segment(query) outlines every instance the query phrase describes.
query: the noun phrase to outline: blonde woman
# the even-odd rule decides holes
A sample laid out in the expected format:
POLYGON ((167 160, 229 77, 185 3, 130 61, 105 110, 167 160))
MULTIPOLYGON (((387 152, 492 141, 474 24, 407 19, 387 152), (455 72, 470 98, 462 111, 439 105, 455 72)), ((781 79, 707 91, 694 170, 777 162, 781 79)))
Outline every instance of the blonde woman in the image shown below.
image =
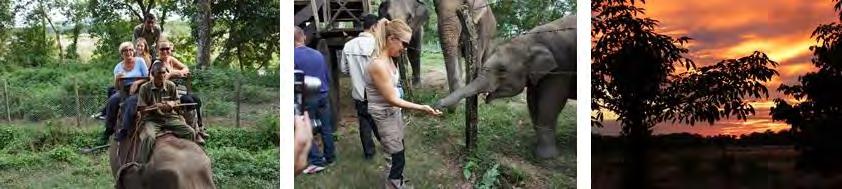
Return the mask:
POLYGON ((144 37, 143 39, 141 36, 141 38, 137 38, 135 42, 135 56, 143 59, 146 65, 146 67, 151 68, 152 60, 151 54, 149 53, 148 44, 144 37))
MULTIPOLYGON (((190 74, 189 68, 179 60, 172 56, 172 52, 174 51, 174 45, 172 42, 165 40, 157 42, 159 59, 169 71, 165 76, 168 80, 173 77, 185 77, 190 74)), ((204 143, 204 138, 209 137, 209 135, 205 132, 201 110, 203 104, 197 96, 191 93, 187 93, 184 90, 184 94, 180 97, 180 103, 196 103, 197 105, 190 110, 195 110, 196 118, 197 118, 196 123, 197 128, 196 128, 198 135, 197 142, 201 144, 204 143)), ((183 86, 179 86, 180 89, 183 86)))
POLYGON ((117 116, 123 116, 122 123, 123 129, 116 137, 118 141, 122 140, 126 135, 132 131, 135 116, 137 101, 136 90, 143 82, 147 81, 149 76, 148 69, 142 59, 134 56, 134 45, 130 42, 122 42, 118 49, 121 55, 121 61, 116 64, 113 70, 114 76, 114 87, 122 91, 110 96, 106 105, 105 124, 106 130, 103 136, 103 142, 107 142, 108 137, 114 132, 117 116), (119 108, 121 109, 122 115, 117 114, 119 108), (124 106, 119 106, 122 101, 124 106))
POLYGON ((365 88, 368 101, 368 110, 378 128, 378 132, 381 138, 380 142, 387 153, 391 154, 391 166, 386 184, 387 188, 405 188, 403 173, 405 162, 405 149, 403 141, 405 127, 401 112, 405 108, 425 112, 430 115, 438 115, 442 113, 428 105, 421 105, 401 99, 398 72, 392 58, 397 57, 404 51, 412 36, 412 30, 404 21, 400 20, 389 21, 384 19, 380 21, 376 27, 374 36, 378 47, 375 51, 375 58, 367 68, 368 76, 365 88))

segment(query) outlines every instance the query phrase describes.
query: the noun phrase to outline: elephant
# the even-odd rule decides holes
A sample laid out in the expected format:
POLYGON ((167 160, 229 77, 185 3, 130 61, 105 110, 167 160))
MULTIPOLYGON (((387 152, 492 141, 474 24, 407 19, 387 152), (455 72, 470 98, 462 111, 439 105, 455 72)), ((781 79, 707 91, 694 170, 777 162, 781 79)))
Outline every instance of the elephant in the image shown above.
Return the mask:
POLYGON ((437 13, 439 41, 443 52, 448 83, 450 93, 463 86, 463 67, 459 60, 461 52, 461 44, 459 40, 462 36, 462 26, 457 15, 458 8, 464 4, 468 4, 472 11, 473 18, 473 22, 476 26, 478 38, 476 46, 477 46, 475 62, 484 62, 489 57, 490 53, 489 49, 493 38, 496 34, 496 19, 487 0, 434 0, 437 13))
MULTIPOLYGON (((489 55, 488 50, 491 44, 492 39, 496 34, 496 20, 488 4, 487 0, 463 0, 459 1, 451 0, 434 0, 437 15, 439 40, 443 52, 449 89, 451 92, 462 86, 463 68, 459 60, 461 52, 459 40, 462 35, 462 26, 457 15, 458 8, 463 4, 467 4, 472 8, 473 22, 476 26, 478 36, 479 34, 477 58, 477 62, 483 62, 489 55)), ((412 83, 416 84, 420 83, 420 55, 423 36, 423 26, 426 22, 429 16, 425 7, 419 0, 394 0, 390 1, 384 1, 379 8, 378 13, 387 18, 402 19, 407 21, 414 32, 408 53, 412 68, 412 83)))
POLYGON ((122 152, 128 152, 130 147, 124 143, 122 145, 112 140, 109 152, 112 175, 115 179, 115 188, 194 188, 198 189, 209 188, 216 188, 213 182, 213 177, 211 169, 211 161, 201 147, 194 142, 189 140, 178 138, 171 134, 166 134, 157 137, 153 152, 148 161, 144 164, 135 162, 123 163, 119 163, 123 160, 127 159, 124 154, 118 154, 118 149, 122 152))
POLYGON ((556 157, 559 153, 556 147, 555 134, 558 116, 568 99, 575 99, 576 83, 575 79, 576 61, 576 15, 569 15, 544 25, 539 26, 499 46, 496 50, 483 65, 476 78, 464 87, 452 92, 447 96, 437 101, 434 106, 439 108, 451 106, 459 102, 463 98, 481 93, 487 93, 484 102, 488 103, 499 98, 511 97, 519 94, 527 87, 527 107, 536 134, 537 144, 534 152, 537 157, 544 158, 556 157))
POLYGON ((390 20, 395 19, 405 20, 412 30, 413 31, 411 40, 407 49, 407 53, 412 71, 411 80, 412 84, 420 84, 420 61, 424 32, 424 27, 429 19, 429 14, 423 2, 419 0, 396 0, 388 1, 382 1, 378 9, 378 14, 381 18, 385 18, 390 20))

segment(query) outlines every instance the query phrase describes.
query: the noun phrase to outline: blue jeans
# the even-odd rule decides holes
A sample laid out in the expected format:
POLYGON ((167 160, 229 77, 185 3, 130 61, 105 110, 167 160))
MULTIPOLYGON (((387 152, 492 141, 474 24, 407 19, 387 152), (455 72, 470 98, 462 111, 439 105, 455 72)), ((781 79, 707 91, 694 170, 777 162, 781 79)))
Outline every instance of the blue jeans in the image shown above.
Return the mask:
POLYGON ((314 130, 314 133, 320 134, 323 145, 323 155, 319 150, 317 145, 312 145, 311 149, 308 155, 308 160, 311 165, 324 166, 334 162, 335 158, 335 150, 333 134, 334 127, 334 123, 331 119, 330 104, 327 95, 320 95, 319 99, 308 100, 305 110, 309 113, 309 117, 313 120, 319 119, 322 124, 318 129, 314 130))
POLYGON ((117 116, 122 116, 122 127, 124 130, 119 133, 117 137, 118 141, 125 137, 129 133, 132 131, 134 124, 137 107, 137 100, 138 100, 136 95, 129 96, 124 98, 120 93, 112 94, 108 100, 106 106, 106 115, 105 113, 106 121, 105 125, 106 129, 106 135, 109 135, 115 131, 117 116), (118 108, 120 109, 121 115, 118 115, 118 108), (122 106, 120 106, 120 101, 124 102, 122 106))

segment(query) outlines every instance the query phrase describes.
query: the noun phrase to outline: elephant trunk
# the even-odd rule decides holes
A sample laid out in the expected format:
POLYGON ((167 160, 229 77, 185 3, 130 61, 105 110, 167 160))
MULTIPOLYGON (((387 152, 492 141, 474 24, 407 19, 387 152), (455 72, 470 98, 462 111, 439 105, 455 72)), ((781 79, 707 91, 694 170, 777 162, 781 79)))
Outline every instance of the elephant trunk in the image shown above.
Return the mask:
POLYGON ((444 98, 439 100, 435 105, 438 108, 449 107, 457 103, 466 97, 476 95, 481 92, 487 92, 490 85, 487 79, 484 74, 480 74, 480 75, 466 86, 458 89, 454 91, 444 98))

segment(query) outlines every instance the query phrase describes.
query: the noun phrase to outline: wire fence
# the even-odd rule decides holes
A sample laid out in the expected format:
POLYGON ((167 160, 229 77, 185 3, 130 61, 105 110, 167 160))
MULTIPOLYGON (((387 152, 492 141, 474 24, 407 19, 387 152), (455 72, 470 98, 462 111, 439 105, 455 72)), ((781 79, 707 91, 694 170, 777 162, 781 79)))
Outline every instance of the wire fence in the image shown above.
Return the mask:
MULTIPOLYGON (((107 99, 105 86, 99 91, 83 91, 78 87, 74 87, 71 92, 59 91, 60 94, 52 94, 37 90, 15 85, 0 79, 0 122, 12 123, 25 122, 60 121, 66 124, 85 125, 95 124, 100 121, 94 118, 104 110, 107 99), (100 95, 78 95, 80 94, 102 94, 100 95)), ((191 93, 202 100, 202 115, 205 123, 211 122, 215 124, 238 125, 252 125, 268 116, 279 114, 278 88, 266 88, 244 87, 237 82, 235 88, 212 91, 203 93, 199 92, 191 93)))

